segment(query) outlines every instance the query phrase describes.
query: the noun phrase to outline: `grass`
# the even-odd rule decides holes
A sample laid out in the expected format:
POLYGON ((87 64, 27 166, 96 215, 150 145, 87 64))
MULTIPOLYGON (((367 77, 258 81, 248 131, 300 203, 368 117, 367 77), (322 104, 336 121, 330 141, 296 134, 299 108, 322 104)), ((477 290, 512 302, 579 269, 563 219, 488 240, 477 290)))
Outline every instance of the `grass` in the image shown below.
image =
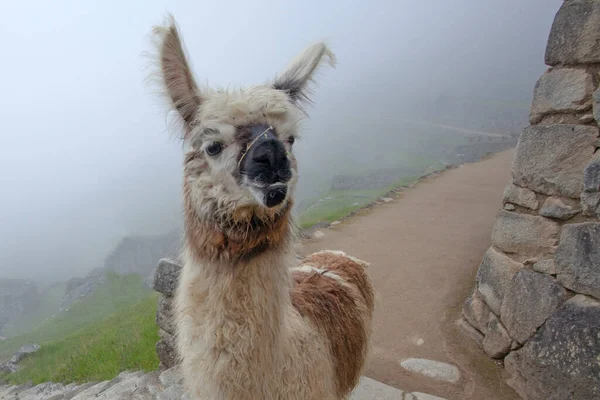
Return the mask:
POLYGON ((112 273, 106 275, 107 283, 102 285, 90 296, 76 303, 66 311, 46 321, 27 333, 12 337, 0 343, 0 359, 12 356, 22 344, 33 342, 43 345, 58 340, 107 317, 113 314, 127 309, 142 299, 152 295, 152 290, 146 286, 139 275, 119 275, 112 273))
POLYGON ((410 176, 401 179, 385 188, 372 190, 332 190, 328 192, 319 200, 302 212, 299 219, 300 226, 303 228, 308 228, 319 222, 332 222, 342 218, 354 211, 370 203, 379 197, 385 194, 394 188, 410 184, 419 179, 415 176, 410 176))
POLYGON ((2 377, 7 383, 20 384, 29 381, 37 384, 49 381, 65 383, 110 380, 124 370, 139 370, 148 371, 155 370, 159 363, 155 350, 155 344, 159 339, 154 321, 158 294, 151 294, 134 305, 123 308, 109 317, 97 321, 61 339, 42 343, 42 349, 21 362, 22 369, 15 373, 2 377))

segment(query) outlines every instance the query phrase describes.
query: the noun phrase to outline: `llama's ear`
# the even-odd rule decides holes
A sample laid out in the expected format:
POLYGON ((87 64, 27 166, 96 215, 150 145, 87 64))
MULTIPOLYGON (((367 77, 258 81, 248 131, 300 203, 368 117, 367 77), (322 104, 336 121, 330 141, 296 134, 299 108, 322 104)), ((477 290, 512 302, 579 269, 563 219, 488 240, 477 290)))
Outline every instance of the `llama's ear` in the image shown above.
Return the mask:
POLYGON ((336 59, 334 53, 329 49, 325 43, 319 42, 308 47, 300 54, 278 75, 273 83, 273 88, 286 92, 294 102, 311 102, 310 96, 311 92, 310 84, 312 83, 315 74, 319 68, 324 62, 328 62, 330 66, 335 67, 336 59))
POLYGON ((188 131, 198 109, 202 102, 200 91, 194 79, 176 22, 172 16, 168 14, 166 23, 162 26, 157 26, 153 28, 154 39, 157 52, 157 60, 160 71, 160 80, 173 109, 177 110, 188 131))

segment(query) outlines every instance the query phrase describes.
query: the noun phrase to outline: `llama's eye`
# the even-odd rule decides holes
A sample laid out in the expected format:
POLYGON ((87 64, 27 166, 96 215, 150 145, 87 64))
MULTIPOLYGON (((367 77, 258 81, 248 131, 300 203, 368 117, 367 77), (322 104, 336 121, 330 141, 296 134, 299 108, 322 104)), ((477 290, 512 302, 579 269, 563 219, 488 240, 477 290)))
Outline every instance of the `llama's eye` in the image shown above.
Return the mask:
POLYGON ((295 142, 295 138, 292 136, 290 137, 286 140, 289 145, 292 146, 295 142))
POLYGON ((213 142, 215 143, 210 144, 206 149, 207 154, 211 156, 215 156, 219 154, 222 151, 223 147, 222 143, 218 142, 213 142))

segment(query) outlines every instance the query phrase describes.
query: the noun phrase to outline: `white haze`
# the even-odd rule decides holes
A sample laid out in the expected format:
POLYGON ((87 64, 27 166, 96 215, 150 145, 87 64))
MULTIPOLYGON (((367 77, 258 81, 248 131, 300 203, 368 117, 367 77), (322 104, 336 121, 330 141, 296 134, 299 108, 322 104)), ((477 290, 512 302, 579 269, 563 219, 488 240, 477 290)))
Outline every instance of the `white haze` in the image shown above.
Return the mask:
MULTIPOLYGON (((146 84, 142 52, 149 49, 147 36, 153 24, 161 23, 166 12, 172 12, 180 25, 198 80, 222 86, 261 83, 271 78, 298 52, 314 40, 327 39, 338 57, 338 69, 326 69, 320 74, 310 118, 304 125, 303 140, 296 145, 302 172, 300 194, 312 195, 313 179, 331 177, 340 161, 350 159, 362 166, 377 165, 377 159, 410 146, 417 139, 398 117, 434 121, 439 119, 430 106, 442 95, 464 104, 463 111, 478 104, 512 104, 526 110, 536 80, 544 70, 543 59, 548 32, 561 0, 455 0, 415 2, 393 1, 198 1, 36 1, 2 2, 0 30, 0 188, 0 278, 12 277, 57 280, 83 274, 102 263, 105 256, 124 235, 167 232, 179 223, 181 145, 169 137, 163 109, 146 84)), ((479 129, 484 122, 457 112, 456 121, 479 129)))

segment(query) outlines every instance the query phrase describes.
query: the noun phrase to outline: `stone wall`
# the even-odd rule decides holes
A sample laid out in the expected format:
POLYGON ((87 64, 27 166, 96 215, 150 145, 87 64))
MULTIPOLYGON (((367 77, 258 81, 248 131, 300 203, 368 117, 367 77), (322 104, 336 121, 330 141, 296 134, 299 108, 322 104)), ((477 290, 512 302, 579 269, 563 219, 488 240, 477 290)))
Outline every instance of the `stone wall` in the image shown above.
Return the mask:
POLYGON ((476 277, 476 288, 464 304, 462 325, 490 357, 502 360, 509 377, 508 382, 523 398, 534 400, 559 399, 584 400, 600 398, 600 141, 598 125, 600 120, 600 0, 566 0, 556 15, 548 41, 545 60, 550 67, 535 85, 530 117, 530 125, 524 129, 519 139, 512 171, 512 180, 505 188, 502 204, 492 232, 492 245, 483 258, 476 277))
POLYGON ((177 364, 177 356, 175 350, 174 336, 176 331, 174 327, 171 307, 181 269, 181 265, 176 261, 169 259, 160 259, 154 275, 153 289, 161 294, 158 301, 156 316, 156 323, 159 329, 160 340, 156 344, 156 351, 161 364, 159 369, 171 368, 177 364))

